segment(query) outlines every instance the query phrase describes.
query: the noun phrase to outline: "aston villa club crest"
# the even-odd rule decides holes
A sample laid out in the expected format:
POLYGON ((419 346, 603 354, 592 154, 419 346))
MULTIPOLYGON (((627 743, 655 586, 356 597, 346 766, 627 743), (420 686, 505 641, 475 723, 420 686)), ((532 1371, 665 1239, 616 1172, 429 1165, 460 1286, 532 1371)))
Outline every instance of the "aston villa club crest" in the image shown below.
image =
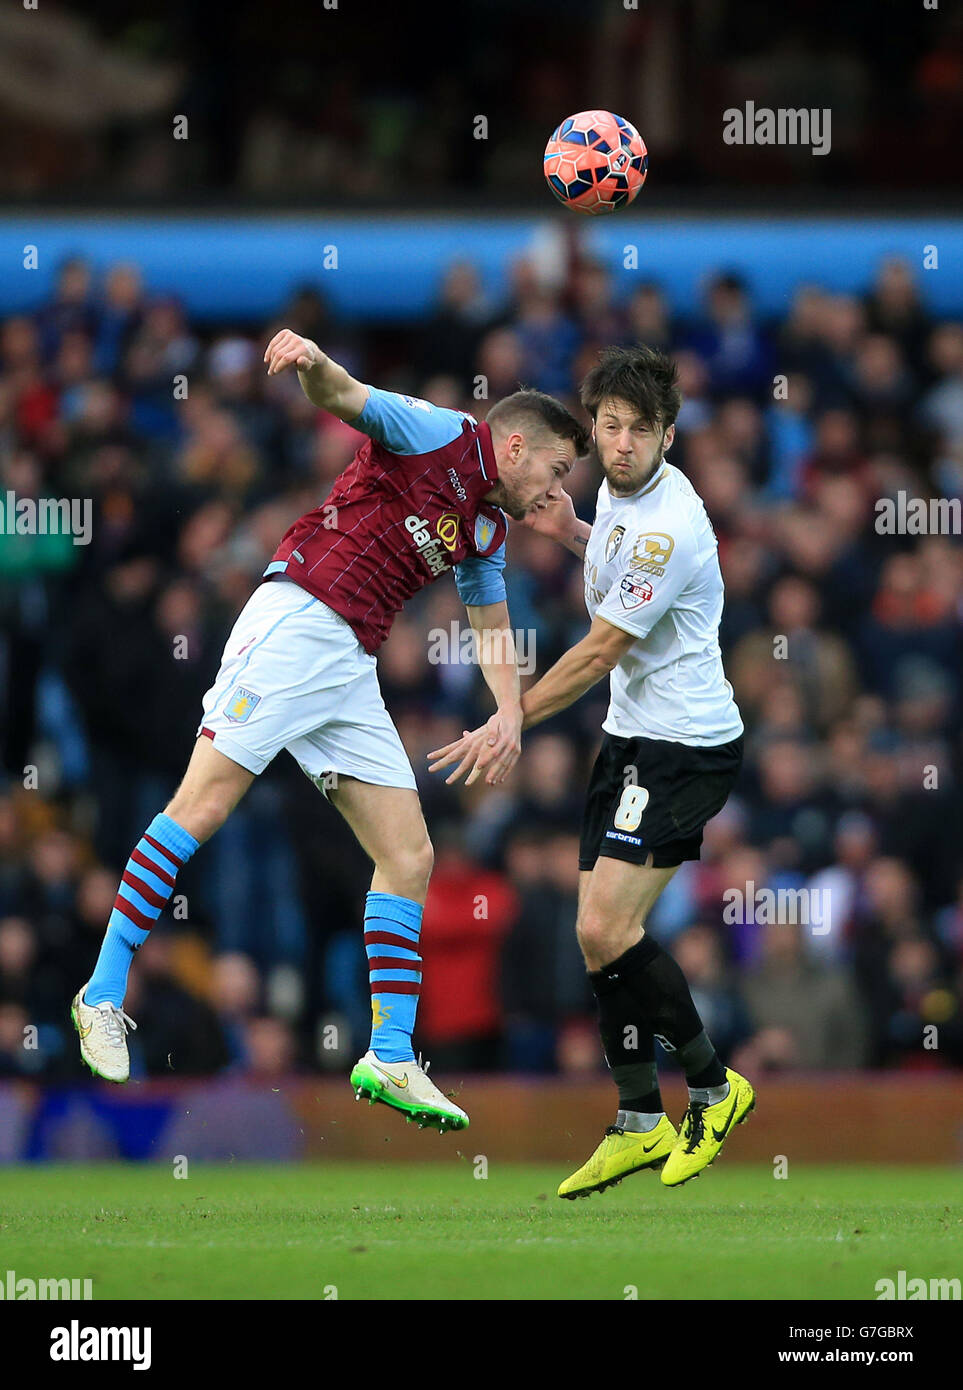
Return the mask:
POLYGON ((625 532, 625 527, 621 525, 617 525, 612 531, 608 537, 605 549, 605 563, 609 563, 614 558, 618 551, 622 542, 625 532))
POLYGON ((260 701, 260 696, 240 686, 236 686, 224 707, 225 716, 233 722, 242 723, 248 719, 256 706, 260 701))
POLYGON ((483 552, 487 549, 495 535, 496 527, 495 521, 480 513, 475 520, 474 536, 476 548, 479 552, 483 552))

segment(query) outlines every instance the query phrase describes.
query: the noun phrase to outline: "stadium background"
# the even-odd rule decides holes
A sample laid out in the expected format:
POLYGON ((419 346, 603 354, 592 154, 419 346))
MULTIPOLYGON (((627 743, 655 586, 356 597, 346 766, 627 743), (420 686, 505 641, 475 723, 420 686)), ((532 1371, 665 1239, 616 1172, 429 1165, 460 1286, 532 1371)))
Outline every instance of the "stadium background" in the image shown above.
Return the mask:
MULTIPOLYGON (((678 355, 686 399, 671 460, 694 480, 718 534, 728 600, 722 634, 726 666, 747 725, 747 763, 736 795, 708 830, 703 861, 677 873, 650 923, 682 963, 717 1047, 766 1087, 787 1125, 823 1072, 850 1074, 838 1112, 857 1116, 835 1151, 872 1144, 853 1098, 912 1096, 927 1118, 900 1157, 960 1157, 950 1108, 963 1064, 960 683, 963 557, 958 536, 882 536, 874 527, 874 502, 898 494, 963 498, 963 224, 950 205, 959 183, 963 61, 960 23, 944 13, 912 16, 900 45, 860 6, 808 6, 809 21, 693 3, 597 7, 468 7, 486 41, 465 47, 452 14, 429 27, 380 10, 393 77, 358 59, 364 14, 329 11, 317 53, 299 49, 294 8, 237 6, 229 34, 186 4, 130 18, 107 3, 91 21, 62 6, 42 32, 31 15, 7 14, 1 63, 0 492, 93 499, 92 544, 0 534, 3 755, 0 863, 0 1158, 194 1153, 287 1156, 392 1133, 391 1119, 353 1113, 345 1076, 368 1031, 360 918, 368 865, 338 818, 283 754, 177 884, 184 899, 141 950, 128 999, 135 1087, 120 1093, 85 1087, 66 1008, 92 964, 130 845, 176 784, 225 635, 288 523, 322 496, 357 444, 352 431, 310 409, 293 380, 266 381, 260 352, 279 324, 302 329, 363 379, 477 412, 522 381, 568 398, 600 345, 641 339, 678 355), (538 156, 552 126, 601 92, 640 126, 653 158, 649 183, 634 208, 603 226, 574 224, 541 187, 538 156), (759 104, 830 106, 834 153, 722 146, 720 110, 751 95, 759 104), (723 891, 755 887, 828 889, 833 930, 723 920, 723 891), (455 47, 466 71, 422 85, 412 76, 455 47), (31 87, 17 56, 43 56, 47 78, 31 87), (99 101, 69 76, 99 63, 99 101), (171 139, 171 112, 189 112, 189 139, 171 139), (471 138, 476 113, 490 113, 488 139, 471 138), (25 245, 39 246, 39 269, 22 270, 25 245)), ((591 1095, 590 1131, 611 1107, 588 991, 573 934, 581 799, 605 704, 601 688, 532 736, 505 791, 447 789, 423 773, 426 753, 486 714, 485 689, 469 664, 429 662, 434 635, 464 621, 452 584, 442 580, 403 613, 380 659, 381 686, 415 765, 438 858, 423 933, 427 965, 417 1038, 439 1076, 461 1083, 491 1121, 511 1096, 519 1117, 550 1113, 540 1154, 557 1155, 561 1128, 591 1095)), ((515 528, 509 546, 509 608, 544 670, 585 628, 578 566, 554 544, 515 528)), ((571 480, 580 515, 590 520, 599 479, 586 462, 571 480)))

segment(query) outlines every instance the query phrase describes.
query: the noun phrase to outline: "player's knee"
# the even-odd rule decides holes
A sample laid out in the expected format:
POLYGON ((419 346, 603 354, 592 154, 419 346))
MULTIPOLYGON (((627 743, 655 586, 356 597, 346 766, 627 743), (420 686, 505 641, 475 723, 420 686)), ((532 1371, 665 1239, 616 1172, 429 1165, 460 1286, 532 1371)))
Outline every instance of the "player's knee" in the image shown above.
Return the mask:
POLYGON ((434 851, 430 840, 426 835, 423 842, 414 853, 412 868, 423 891, 426 891, 434 868, 434 851))
POLYGON ((399 895, 419 900, 423 899, 432 873, 434 862, 434 852, 430 841, 426 836, 420 844, 399 847, 392 852, 389 860, 379 866, 396 886, 399 895))
POLYGON ((639 923, 623 919, 613 912, 589 906, 579 915, 576 927, 577 938, 588 969, 595 970, 617 958, 637 939, 639 923))
POLYGON ((183 787, 179 789, 166 809, 166 814, 196 839, 201 844, 216 833, 226 821, 237 799, 231 793, 231 788, 215 783, 201 791, 186 791, 183 787))
POLYGON ((583 954, 590 966, 595 959, 604 954, 610 937, 610 926, 604 915, 589 907, 579 915, 576 931, 578 941, 583 954))

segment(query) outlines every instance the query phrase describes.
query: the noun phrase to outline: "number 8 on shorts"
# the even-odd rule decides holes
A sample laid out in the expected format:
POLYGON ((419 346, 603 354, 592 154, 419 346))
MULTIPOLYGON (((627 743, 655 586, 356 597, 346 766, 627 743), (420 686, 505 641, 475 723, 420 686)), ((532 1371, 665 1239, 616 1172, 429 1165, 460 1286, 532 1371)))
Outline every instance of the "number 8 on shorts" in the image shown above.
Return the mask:
POLYGON ((629 832, 634 831, 638 828, 645 808, 649 800, 649 793, 647 788, 632 784, 626 787, 623 792, 614 816, 613 824, 616 829, 629 832))

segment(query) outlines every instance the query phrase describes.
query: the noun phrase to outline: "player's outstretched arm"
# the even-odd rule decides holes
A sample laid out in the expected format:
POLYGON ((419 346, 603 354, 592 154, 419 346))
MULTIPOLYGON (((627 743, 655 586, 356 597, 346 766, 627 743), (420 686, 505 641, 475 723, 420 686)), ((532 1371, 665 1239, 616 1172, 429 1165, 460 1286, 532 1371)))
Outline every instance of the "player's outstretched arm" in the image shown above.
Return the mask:
MULTIPOLYGON (((612 671, 637 638, 596 616, 586 637, 566 652, 553 667, 521 697, 524 731, 566 708, 612 671)), ((446 779, 447 784, 455 781, 471 766, 473 779, 485 772, 493 759, 485 740, 483 728, 463 734, 461 739, 429 754, 429 772, 436 772, 456 764, 454 770, 446 779)))
POLYGON ((522 711, 520 701, 520 685, 513 631, 510 625, 507 603, 503 602, 465 606, 477 642, 479 665, 496 702, 496 710, 487 723, 471 735, 466 732, 462 739, 468 739, 456 777, 467 771, 466 785, 471 785, 484 770, 487 784, 496 785, 503 781, 517 761, 521 751, 522 711), (484 762, 479 758, 484 750, 484 762))
POLYGON ((592 526, 578 518, 570 495, 563 490, 560 498, 530 512, 520 524, 556 540, 580 558, 584 556, 586 546, 592 531, 592 526))
POLYGON ((369 395, 368 387, 351 376, 346 369, 324 354, 315 342, 288 329, 280 329, 268 344, 264 356, 270 376, 296 367, 303 392, 313 404, 345 421, 354 420, 363 410, 369 395))
POLYGON ((566 708, 611 672, 638 638, 596 615, 586 636, 572 647, 522 696, 523 729, 528 729, 566 708))

